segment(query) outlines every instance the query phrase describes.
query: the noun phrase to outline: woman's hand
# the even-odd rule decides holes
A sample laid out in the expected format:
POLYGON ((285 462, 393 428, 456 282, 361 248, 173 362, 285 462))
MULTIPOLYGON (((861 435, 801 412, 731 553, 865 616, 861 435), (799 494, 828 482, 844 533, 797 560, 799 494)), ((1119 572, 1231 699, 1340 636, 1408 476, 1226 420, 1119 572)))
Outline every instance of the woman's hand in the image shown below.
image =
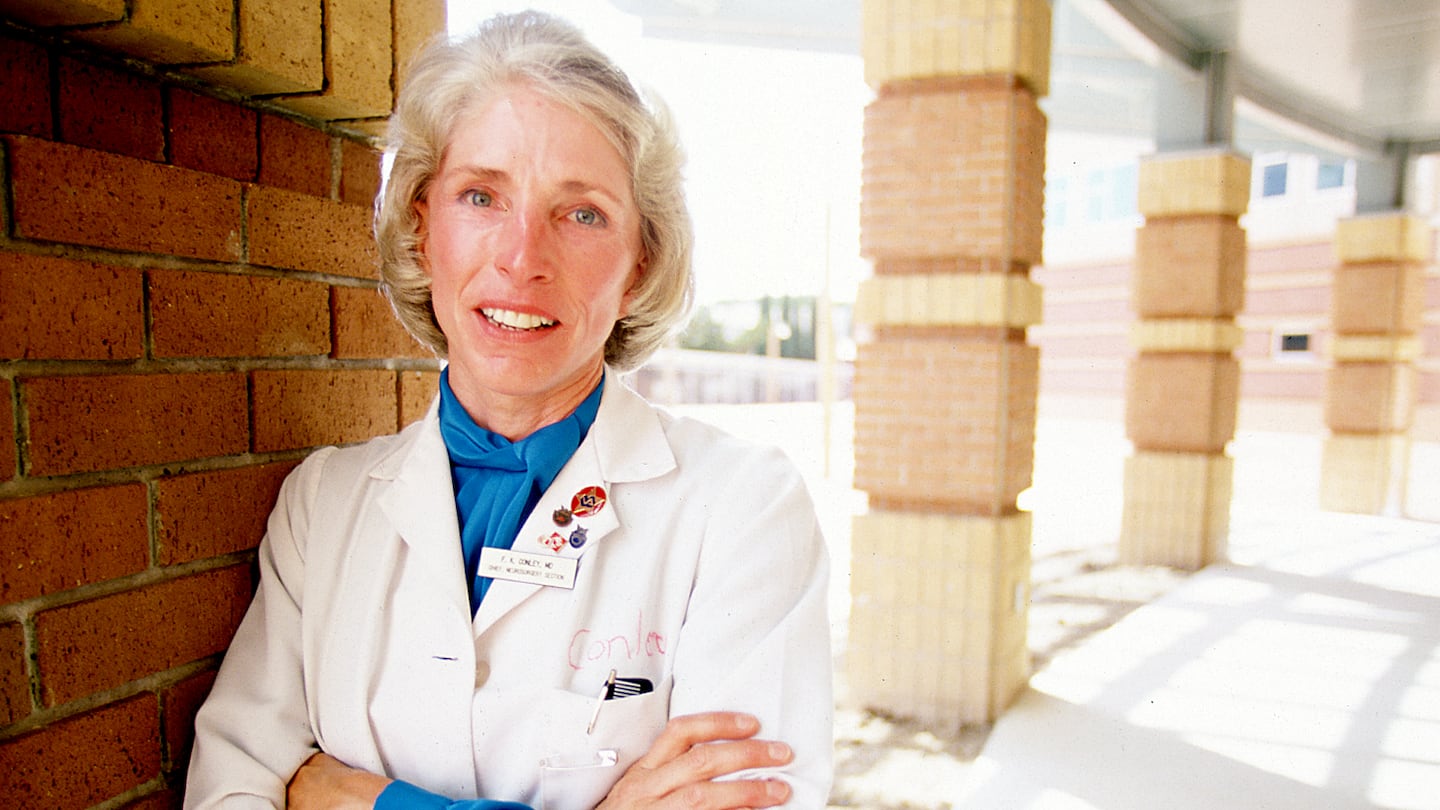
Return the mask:
POLYGON ((392 780, 386 777, 350 767, 325 753, 315 753, 303 764, 290 781, 287 791, 287 807, 291 810, 371 810, 377 797, 392 780))
POLYGON ((715 778, 748 769, 783 766, 794 758, 791 749, 781 742, 750 739, 760 731, 759 721, 750 715, 720 712, 673 717, 647 753, 627 770, 597 810, 638 810, 642 808, 674 808, 716 810, 771 807, 783 804, 790 796, 790 786, 778 779, 711 781, 715 778))

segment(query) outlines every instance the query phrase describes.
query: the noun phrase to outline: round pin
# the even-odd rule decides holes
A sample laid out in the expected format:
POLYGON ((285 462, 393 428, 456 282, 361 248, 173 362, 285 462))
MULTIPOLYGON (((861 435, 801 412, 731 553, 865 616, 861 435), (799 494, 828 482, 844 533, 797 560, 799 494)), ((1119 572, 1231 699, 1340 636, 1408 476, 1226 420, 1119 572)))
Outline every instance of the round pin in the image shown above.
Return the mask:
POLYGON ((553 522, 558 526, 563 527, 568 525, 572 522, 573 514, 571 510, 561 506, 553 511, 552 516, 553 522))
POLYGON ((570 536, 568 542, 571 547, 578 549, 584 546, 587 541, 587 530, 583 527, 577 526, 570 536))
POLYGON ((576 493, 572 498, 570 510, 575 517, 590 517, 602 511, 608 499, 605 490, 599 486, 589 486, 576 493))

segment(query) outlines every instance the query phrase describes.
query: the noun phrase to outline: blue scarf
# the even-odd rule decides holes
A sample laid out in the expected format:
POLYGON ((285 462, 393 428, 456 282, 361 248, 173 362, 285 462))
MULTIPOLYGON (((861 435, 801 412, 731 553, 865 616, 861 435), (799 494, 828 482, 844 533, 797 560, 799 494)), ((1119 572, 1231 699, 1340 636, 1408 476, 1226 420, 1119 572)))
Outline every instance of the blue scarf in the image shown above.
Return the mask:
POLYGON ((571 415, 516 442, 476 425, 457 400, 448 382, 448 368, 441 374, 439 414, 440 429, 450 460, 467 580, 471 585, 471 610, 475 614, 492 580, 476 576, 481 550, 485 547, 511 548, 523 523, 551 483, 578 448, 596 418, 604 380, 571 415))

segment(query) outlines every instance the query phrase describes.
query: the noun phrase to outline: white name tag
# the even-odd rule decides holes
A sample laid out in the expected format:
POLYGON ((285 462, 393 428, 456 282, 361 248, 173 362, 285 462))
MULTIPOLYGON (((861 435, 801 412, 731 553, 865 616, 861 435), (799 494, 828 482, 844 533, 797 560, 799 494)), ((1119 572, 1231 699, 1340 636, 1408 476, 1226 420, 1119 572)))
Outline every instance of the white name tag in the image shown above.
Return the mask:
POLYGON ((496 548, 487 547, 482 549, 477 575, 497 579, 573 590, 579 560, 550 555, 534 554, 496 548))

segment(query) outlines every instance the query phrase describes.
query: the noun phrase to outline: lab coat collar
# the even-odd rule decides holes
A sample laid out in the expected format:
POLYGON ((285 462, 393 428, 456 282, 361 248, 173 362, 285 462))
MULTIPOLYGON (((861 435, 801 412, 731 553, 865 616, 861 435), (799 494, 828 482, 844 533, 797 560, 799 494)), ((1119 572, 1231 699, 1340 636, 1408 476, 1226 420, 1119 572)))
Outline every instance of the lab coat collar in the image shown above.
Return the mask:
MULTIPOLYGON (((615 499, 615 485, 653 479, 674 470, 676 463, 656 411, 621 382, 614 369, 607 369, 601 403, 595 421, 583 442, 551 484, 517 534, 513 548, 518 551, 580 560, 621 525, 615 499), (604 491, 605 505, 592 515, 574 515, 566 525, 557 525, 554 512, 560 508, 572 509, 577 494, 597 486, 604 491), (577 541, 577 530, 584 539, 577 541)), ((475 617, 474 628, 477 638, 509 611, 539 591, 544 586, 497 580, 492 584, 475 617)))
MULTIPOLYGON (((615 369, 607 369, 601 401, 595 421, 583 442, 557 476, 522 527, 514 543, 514 550, 580 559, 620 525, 618 508, 614 505, 615 485, 649 480, 664 475, 677 466, 656 410, 623 383, 615 369), (570 506, 574 495, 593 485, 604 489, 609 503, 594 515, 576 519, 564 527, 554 525, 554 510, 570 506), (556 552, 540 542, 558 533, 566 543, 556 552), (577 527, 585 530, 585 542, 577 547, 569 541, 577 527)), ((448 458, 439 429, 437 396, 421 422, 411 426, 375 464, 371 477, 392 482, 380 496, 380 505, 397 532, 430 570, 445 599, 468 613, 468 594, 459 547, 459 530, 448 458)), ((473 622, 476 636, 542 587, 498 580, 490 588, 473 622)))

